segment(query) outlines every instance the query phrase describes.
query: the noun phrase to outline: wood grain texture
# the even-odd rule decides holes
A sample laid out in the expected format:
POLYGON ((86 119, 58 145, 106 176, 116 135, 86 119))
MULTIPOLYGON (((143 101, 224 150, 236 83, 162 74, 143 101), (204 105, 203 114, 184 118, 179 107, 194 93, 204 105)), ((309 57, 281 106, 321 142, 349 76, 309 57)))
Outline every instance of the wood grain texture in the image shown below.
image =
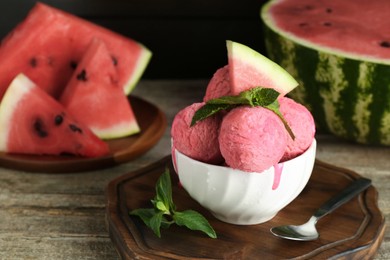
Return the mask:
MULTIPOLYGON (((170 127, 174 115, 181 109, 194 102, 199 102, 203 96, 208 80, 142 80, 133 93, 156 105, 166 114, 168 125, 161 140, 148 152, 133 161, 110 168, 80 173, 62 173, 56 174, 36 173, 0 168, 0 237, 0 259, 120 259, 106 229, 105 216, 106 206, 105 190, 109 182, 123 175, 146 166, 162 158, 170 153, 170 127)), ((389 227, 390 211, 390 147, 366 146, 345 141, 329 135, 318 134, 316 138, 318 143, 317 150, 317 159, 336 166, 349 169, 373 180, 373 185, 378 192, 378 205, 385 218, 385 223, 389 227)), ((383 241, 374 257, 375 260, 390 260, 390 229, 386 228, 383 241)))

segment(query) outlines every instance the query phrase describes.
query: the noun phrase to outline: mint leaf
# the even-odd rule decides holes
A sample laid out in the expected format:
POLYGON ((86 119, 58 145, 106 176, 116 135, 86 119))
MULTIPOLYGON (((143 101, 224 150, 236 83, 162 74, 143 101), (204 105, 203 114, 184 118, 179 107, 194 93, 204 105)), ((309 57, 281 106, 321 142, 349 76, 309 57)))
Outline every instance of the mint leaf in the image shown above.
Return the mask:
POLYGON ((248 98, 252 99, 250 100, 252 106, 260 106, 265 107, 271 104, 276 101, 280 94, 280 93, 273 89, 269 88, 264 88, 259 87, 248 90, 248 98))
POLYGON ((143 221, 145 225, 152 229, 152 231, 157 235, 155 236, 161 237, 160 226, 164 228, 168 228, 172 223, 172 221, 165 220, 167 219, 162 215, 165 213, 156 211, 154 208, 139 208, 141 209, 136 209, 130 212, 130 215, 132 215, 140 217, 142 221, 143 221))
POLYGON ((280 93, 273 89, 269 88, 256 87, 242 92, 238 95, 234 96, 224 96, 207 101, 207 104, 231 105, 240 105, 261 106, 266 106, 274 102, 279 97, 280 93))
POLYGON ((160 229, 164 212, 159 212, 155 214, 149 219, 149 223, 147 223, 147 226, 151 228, 156 235, 156 237, 157 235, 160 239, 161 235, 160 229))
POLYGON ((147 226, 160 238, 161 236, 160 228, 168 228, 171 224, 175 223, 180 226, 185 226, 193 230, 198 230, 202 231, 211 237, 216 238, 216 234, 214 230, 203 216, 195 211, 189 210, 182 212, 178 212, 172 198, 172 189, 169 169, 167 167, 165 171, 160 177, 157 182, 155 187, 156 193, 155 197, 151 201, 153 208, 144 208, 136 209, 130 212, 130 215, 139 216, 147 226))
POLYGON ((205 233, 210 237, 213 238, 217 238, 216 232, 214 230, 206 219, 202 215, 197 212, 193 210, 187 210, 185 211, 179 212, 175 212, 174 216, 173 217, 175 221, 176 224, 180 226, 185 226, 190 229, 192 230, 196 230, 201 231, 205 233))
POLYGON ((284 125, 287 131, 292 139, 295 140, 295 136, 292 130, 287 122, 281 113, 279 109, 279 103, 276 99, 276 101, 265 107, 266 108, 272 111, 280 118, 284 125))
POLYGON ((139 208, 141 209, 136 209, 130 212, 130 215, 134 215, 140 217, 143 222, 144 222, 147 226, 150 220, 154 215, 156 213, 155 209, 151 208, 139 208))
MULTIPOLYGON (((172 192, 171 181, 169 171, 168 169, 165 169, 165 171, 160 177, 157 182, 156 187, 156 194, 155 201, 162 202, 165 206, 166 211, 175 210, 173 201, 172 196, 172 192)), ((161 204, 160 207, 161 209, 161 204)))
POLYGON ((267 108, 275 113, 282 121, 287 131, 293 140, 295 139, 295 135, 285 119, 284 118, 279 109, 279 103, 277 99, 281 93, 271 88, 256 87, 242 92, 238 95, 234 96, 224 96, 207 101, 205 105, 198 109, 194 114, 191 122, 191 126, 193 126, 198 122, 207 118, 223 110, 227 110, 232 109, 238 106, 246 105, 255 106, 259 106, 267 108))
POLYGON ((232 96, 223 96, 218 98, 212 99, 206 102, 206 104, 219 105, 246 105, 244 104, 250 105, 250 98, 247 97, 245 93, 242 94, 244 95, 232 96))
POLYGON ((208 103, 207 103, 206 104, 196 111, 193 117, 191 122, 191 126, 195 125, 196 123, 209 117, 223 110, 229 109, 233 107, 231 104, 208 103))
POLYGON ((169 209, 166 207, 165 203, 161 201, 157 201, 155 204, 155 207, 159 210, 165 213, 169 213, 169 209))

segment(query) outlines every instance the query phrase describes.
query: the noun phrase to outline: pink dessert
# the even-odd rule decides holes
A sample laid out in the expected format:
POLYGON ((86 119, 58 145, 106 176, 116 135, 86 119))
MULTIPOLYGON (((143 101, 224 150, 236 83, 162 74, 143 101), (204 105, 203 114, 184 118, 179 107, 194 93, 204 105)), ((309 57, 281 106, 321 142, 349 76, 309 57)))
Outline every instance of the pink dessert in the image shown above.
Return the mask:
POLYGON ((219 137, 219 142, 221 153, 229 167, 249 172, 261 172, 278 163, 284 154, 286 148, 288 135, 286 131, 285 127, 279 117, 271 111, 262 107, 251 107, 243 106, 234 109, 227 114, 222 121, 219 137))
POLYGON ((280 111, 292 130, 295 136, 294 140, 288 136, 287 141, 287 147, 281 161, 289 160, 301 154, 308 149, 312 142, 314 138, 315 132, 315 124, 312 115, 305 106, 302 105, 289 98, 285 97, 281 97, 279 100, 280 107, 280 111))
POLYGON ((195 103, 183 109, 176 114, 172 124, 171 135, 173 142, 173 148, 175 148, 182 153, 196 160, 208 163, 215 164, 221 163, 223 160, 219 147, 218 138, 219 130, 222 118, 218 115, 212 116, 200 121, 192 127, 190 126, 194 113, 206 103, 195 103))
POLYGON ((230 79, 229 74, 229 70, 228 65, 226 65, 215 72, 208 85, 206 91, 203 101, 206 102, 211 99, 218 98, 222 96, 225 96, 230 95, 231 91, 230 79))

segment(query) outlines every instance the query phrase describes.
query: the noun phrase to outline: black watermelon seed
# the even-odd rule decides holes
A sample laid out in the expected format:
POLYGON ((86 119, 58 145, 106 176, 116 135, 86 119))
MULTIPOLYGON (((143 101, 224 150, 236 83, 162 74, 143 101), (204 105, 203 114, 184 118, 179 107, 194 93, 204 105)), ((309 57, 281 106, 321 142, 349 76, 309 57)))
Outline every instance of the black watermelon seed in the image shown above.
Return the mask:
POLYGON ((87 81, 87 74, 85 69, 83 69, 79 74, 78 73, 76 77, 77 79, 78 80, 83 81, 87 81))
POLYGON ((308 26, 308 23, 304 22, 298 24, 300 28, 301 27, 305 27, 308 26))
POLYGON ((44 138, 48 136, 48 133, 45 128, 44 124, 42 120, 38 118, 34 123, 34 125, 33 126, 36 133, 39 137, 44 138))
POLYGON ((70 124, 69 127, 73 132, 77 132, 82 133, 82 130, 77 126, 73 124, 70 124))
POLYGON ((330 22, 324 22, 323 25, 328 27, 332 26, 332 23, 330 22))
POLYGON ((382 41, 381 43, 380 41, 380 46, 386 48, 390 48, 390 42, 388 41, 382 41))
POLYGON ((61 115, 57 115, 54 120, 55 124, 56 126, 57 124, 57 126, 62 124, 63 120, 63 116, 61 115))
POLYGON ((328 13, 332 13, 334 11, 330 8, 326 8, 326 12, 328 13))
POLYGON ((111 56, 113 64, 115 65, 113 66, 117 66, 118 64, 118 60, 115 56, 111 56))
POLYGON ((72 69, 76 69, 77 65, 77 62, 75 61, 70 61, 70 66, 72 69))
POLYGON ((30 67, 35 67, 33 68, 37 67, 38 63, 37 59, 34 57, 30 59, 29 64, 32 66, 30 67))

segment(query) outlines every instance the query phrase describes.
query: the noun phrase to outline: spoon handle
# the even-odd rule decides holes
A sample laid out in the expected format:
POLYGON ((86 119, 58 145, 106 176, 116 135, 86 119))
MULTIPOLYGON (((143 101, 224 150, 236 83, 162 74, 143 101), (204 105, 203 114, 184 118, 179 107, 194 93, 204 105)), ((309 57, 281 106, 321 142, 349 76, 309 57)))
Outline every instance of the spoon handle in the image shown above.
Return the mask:
POLYGON ((341 192, 336 195, 326 202, 314 213, 314 217, 318 218, 317 219, 317 220, 333 211, 366 189, 371 185, 371 180, 366 178, 359 178, 353 182, 345 189, 341 192))

